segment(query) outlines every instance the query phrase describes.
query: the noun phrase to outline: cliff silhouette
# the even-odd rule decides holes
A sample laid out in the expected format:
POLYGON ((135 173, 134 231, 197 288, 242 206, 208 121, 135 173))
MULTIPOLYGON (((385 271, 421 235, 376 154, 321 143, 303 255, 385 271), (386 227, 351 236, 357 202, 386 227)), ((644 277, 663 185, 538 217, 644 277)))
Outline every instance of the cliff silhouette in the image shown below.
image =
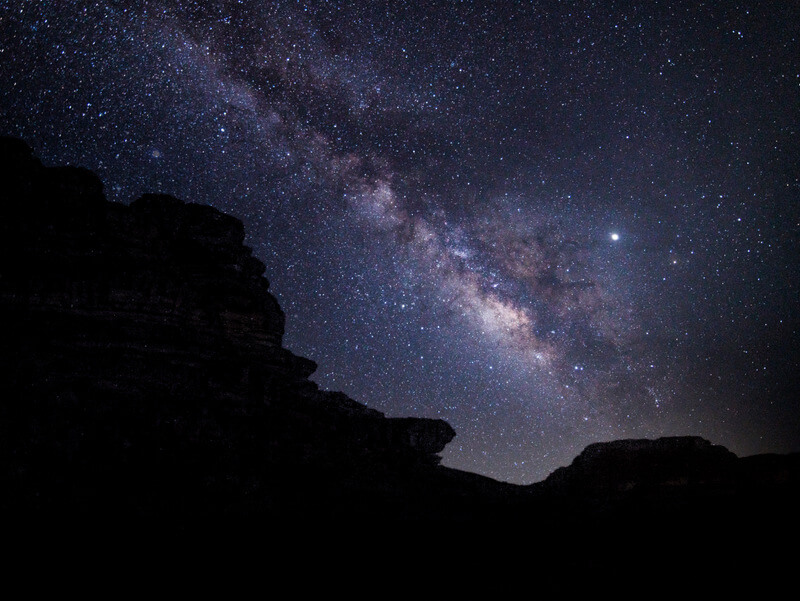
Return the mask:
MULTIPOLYGON (((0 245, 0 320, 2 324, 2 399, 0 413, 0 510, 13 523, 165 523, 182 528, 241 525, 266 528, 402 523, 449 525, 450 531, 513 532, 561 550, 584 546, 565 563, 551 557, 545 564, 562 590, 581 590, 610 577, 619 558, 592 551, 591 541, 637 540, 643 529, 660 541, 648 556, 664 563, 678 547, 687 559, 708 562, 702 546, 683 546, 681 538, 740 539, 774 532, 794 532, 800 488, 800 459, 797 454, 740 457, 697 436, 591 444, 570 464, 536 485, 518 486, 440 466, 439 454, 456 434, 444 420, 388 417, 338 392, 321 390, 309 378, 317 364, 282 347, 285 318, 263 275, 264 266, 245 244, 242 222, 215 209, 151 193, 127 205, 107 202, 100 179, 84 168, 43 166, 23 141, 4 137, 0 141, 0 245), (577 566, 590 581, 559 580, 577 566)), ((621 557, 641 575, 653 572, 650 561, 631 549, 621 557)), ((741 546, 716 558, 721 565, 755 558, 741 546)))

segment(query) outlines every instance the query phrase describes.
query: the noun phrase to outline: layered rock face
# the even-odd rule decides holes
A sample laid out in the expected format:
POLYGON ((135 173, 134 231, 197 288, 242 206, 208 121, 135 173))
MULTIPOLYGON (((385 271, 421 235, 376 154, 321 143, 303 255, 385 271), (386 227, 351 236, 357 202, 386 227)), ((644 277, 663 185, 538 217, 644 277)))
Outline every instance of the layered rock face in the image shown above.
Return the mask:
POLYGON ((44 168, 21 140, 0 140, 0 185, 4 191, 0 209, 0 317, 3 334, 2 364, 7 396, 2 408, 3 469, 15 493, 6 502, 29 508, 41 504, 124 504, 144 513, 161 511, 161 504, 190 506, 194 512, 227 511, 244 502, 266 507, 276 503, 294 504, 299 494, 290 492, 301 480, 308 495, 349 495, 357 473, 368 471, 377 490, 400 473, 439 463, 438 454, 456 433, 444 421, 414 418, 391 419, 339 393, 321 391, 309 378, 317 366, 282 347, 285 318, 263 275, 264 266, 244 243, 243 223, 214 209, 161 195, 145 195, 128 206, 106 202, 97 176, 81 168, 44 168), (320 472, 330 481, 307 482, 320 472))

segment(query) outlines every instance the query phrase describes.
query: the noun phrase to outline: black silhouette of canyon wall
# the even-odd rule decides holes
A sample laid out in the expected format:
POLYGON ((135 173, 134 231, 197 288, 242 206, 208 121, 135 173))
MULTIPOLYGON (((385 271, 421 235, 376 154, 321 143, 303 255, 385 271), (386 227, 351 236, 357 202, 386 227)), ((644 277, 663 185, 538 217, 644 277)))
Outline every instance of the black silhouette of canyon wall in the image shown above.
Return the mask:
MULTIPOLYGON (((439 454, 456 434, 444 420, 388 417, 340 393, 321 390, 309 378, 317 365, 283 348, 284 316, 263 275, 264 266, 245 245, 242 222, 217 210, 162 195, 145 195, 128 206, 106 201, 100 179, 81 167, 44 167, 22 140, 0 138, 0 325, 2 332, 0 424, 0 509, 9 522, 92 520, 101 523, 160 521, 186 528, 223 522, 266 525, 410 523, 437 524, 426 533, 435 539, 442 523, 456 526, 463 540, 479 531, 535 545, 543 591, 590 592, 600 582, 613 588, 622 562, 640 578, 662 578, 661 569, 749 569, 775 561, 776 540, 791 541, 797 530, 800 472, 798 454, 740 457, 697 436, 591 444, 570 464, 530 487, 513 485, 439 466, 439 454), (708 545, 715 540, 732 541, 729 547, 716 546, 710 558, 708 545)), ((530 569, 527 556, 503 556, 510 568, 530 569)))
POLYGON ((284 315, 263 276, 264 266, 244 244, 243 223, 210 207, 187 203, 165 195, 145 195, 128 206, 105 201, 100 180, 88 170, 72 167, 44 168, 22 141, 4 138, 0 147, 2 187, 2 276, 0 294, 4 339, 2 361, 7 392, 2 408, 3 474, 15 494, 5 501, 27 511, 60 507, 118 507, 146 515, 181 508, 182 514, 240 512, 308 504, 335 513, 350 509, 349 502, 365 505, 363 497, 396 489, 402 474, 439 464, 439 453, 455 434, 445 421, 417 418, 391 419, 337 392, 321 391, 309 378, 317 364, 283 349, 284 315))

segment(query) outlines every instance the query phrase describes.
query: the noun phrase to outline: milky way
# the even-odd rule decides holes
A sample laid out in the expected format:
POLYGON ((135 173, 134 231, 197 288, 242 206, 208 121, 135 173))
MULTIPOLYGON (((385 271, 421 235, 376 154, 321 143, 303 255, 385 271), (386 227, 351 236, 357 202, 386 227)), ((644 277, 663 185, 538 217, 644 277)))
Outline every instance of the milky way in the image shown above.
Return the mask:
POLYGON ((445 418, 459 434, 444 452, 444 464, 520 483, 540 480, 593 441, 696 433, 740 453, 800 450, 798 323, 800 200, 798 121, 800 102, 800 13, 795 3, 766 8, 755 2, 536 2, 218 2, 0 2, 0 133, 23 137, 46 164, 78 164, 99 173, 109 199, 128 203, 144 192, 164 192, 217 207, 242 219, 287 317, 286 345, 320 364, 315 380, 389 414, 445 418))

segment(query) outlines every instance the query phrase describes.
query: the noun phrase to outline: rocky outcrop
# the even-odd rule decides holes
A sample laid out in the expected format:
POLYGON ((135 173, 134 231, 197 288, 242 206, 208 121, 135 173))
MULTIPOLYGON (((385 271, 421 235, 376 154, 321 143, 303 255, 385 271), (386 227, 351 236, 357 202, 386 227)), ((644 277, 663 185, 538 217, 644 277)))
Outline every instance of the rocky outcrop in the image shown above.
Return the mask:
MULTIPOLYGON (((438 464, 439 454, 456 433, 443 421, 418 418, 392 419, 339 393, 322 391, 309 378, 317 364, 282 347, 285 317, 263 276, 264 266, 244 243, 243 223, 209 206, 186 203, 171 196, 146 194, 128 206, 106 202, 97 176, 81 168, 44 168, 20 140, 4 139, 0 141, 0 184, 5 192, 0 207, 0 316, 3 334, 2 362, 6 393, 2 408, 2 468, 13 495, 4 502, 24 506, 109 502, 109 495, 141 512, 154 512, 159 503, 193 507, 198 512, 230 510, 244 502, 242 488, 251 487, 246 500, 251 508, 294 503, 299 493, 288 493, 307 474, 328 474, 338 497, 357 504, 348 488, 356 473, 368 472, 386 488, 408 471, 438 464)), ((305 484, 304 496, 314 498, 316 484, 305 484)))
POLYGON ((543 482, 531 485, 530 489, 552 514, 568 520, 590 516, 594 520, 623 530, 642 520, 650 526, 686 535, 691 528, 701 528, 726 533, 731 524, 748 528, 759 522, 784 521, 794 515, 791 505, 800 500, 800 454, 758 456, 741 458, 724 448, 699 437, 685 436, 654 439, 622 440, 590 445, 568 466, 557 469, 543 482))
POLYGON ((551 474, 543 484, 552 492, 577 498, 620 496, 636 490, 657 490, 665 491, 671 488, 690 486, 695 487, 720 484, 731 480, 737 456, 723 447, 714 445, 699 437, 685 436, 654 439, 626 440, 591 444, 567 467, 560 468, 551 474))

